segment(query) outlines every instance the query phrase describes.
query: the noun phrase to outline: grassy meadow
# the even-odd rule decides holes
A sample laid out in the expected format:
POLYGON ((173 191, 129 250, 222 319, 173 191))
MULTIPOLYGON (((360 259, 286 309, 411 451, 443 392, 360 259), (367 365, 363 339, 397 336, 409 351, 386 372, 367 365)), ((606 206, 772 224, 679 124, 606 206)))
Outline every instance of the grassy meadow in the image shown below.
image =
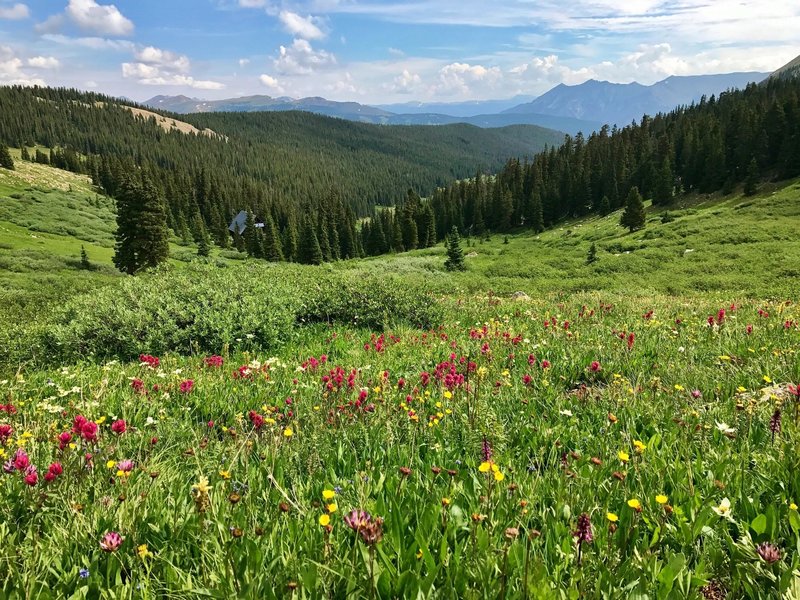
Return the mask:
POLYGON ((800 283, 800 181, 764 188, 755 196, 678 197, 669 211, 649 209, 646 229, 631 234, 618 226, 619 213, 566 223, 548 232, 463 239, 468 271, 444 272, 444 248, 312 267, 267 264, 215 255, 211 260, 176 261, 155 273, 127 279, 111 267, 113 212, 85 181, 45 184, 53 169, 20 163, 20 174, 0 171, 0 279, 6 310, 0 331, 0 598, 728 598, 800 598, 800 309, 797 294, 800 283), (80 269, 80 245, 89 252, 92 270, 80 269), (590 244, 596 243, 598 262, 586 264, 590 244))

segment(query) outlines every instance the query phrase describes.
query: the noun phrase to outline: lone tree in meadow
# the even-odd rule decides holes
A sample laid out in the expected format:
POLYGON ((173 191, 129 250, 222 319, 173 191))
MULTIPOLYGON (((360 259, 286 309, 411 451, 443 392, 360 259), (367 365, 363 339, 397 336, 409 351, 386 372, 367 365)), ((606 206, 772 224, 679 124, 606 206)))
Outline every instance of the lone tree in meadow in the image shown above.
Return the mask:
POLYGON ((587 265, 590 265, 598 261, 596 244, 593 242, 590 247, 587 256, 587 265))
POLYGON ((89 259, 88 254, 84 246, 82 244, 81 248, 80 259, 81 268, 85 270, 91 270, 91 263, 89 259))
POLYGON ((142 181, 136 176, 125 178, 116 194, 117 208, 117 223, 114 263, 120 271, 130 274, 135 274, 145 269, 157 266, 168 258, 169 250, 166 205, 157 188, 147 179, 142 181))
POLYGON ((0 143, 0 167, 10 170, 14 170, 15 166, 12 158, 8 149, 6 145, 0 143))
POLYGON ((445 268, 449 271, 464 271, 466 268, 463 251, 460 242, 460 236, 456 227, 454 225, 451 231, 448 235, 446 241, 447 255, 447 259, 445 263, 445 268))
POLYGON ((628 195, 625 208, 620 220, 620 226, 628 227, 630 232, 640 229, 644 227, 646 218, 644 206, 641 194, 639 192, 638 187, 633 186, 628 195))

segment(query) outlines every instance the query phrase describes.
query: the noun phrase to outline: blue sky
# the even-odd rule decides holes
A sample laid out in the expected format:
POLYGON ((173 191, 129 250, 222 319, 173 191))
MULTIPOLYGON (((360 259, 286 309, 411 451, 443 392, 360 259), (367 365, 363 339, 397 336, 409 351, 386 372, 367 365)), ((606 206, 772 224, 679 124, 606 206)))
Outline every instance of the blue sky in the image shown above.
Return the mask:
POLYGON ((400 2, 367 0, 119 0, 0 0, 0 84, 17 83, 63 85, 144 100, 158 94, 180 94, 209 99, 255 94, 298 97, 316 95, 332 99, 376 103, 419 101, 451 102, 541 94, 559 83, 576 84, 591 78, 620 82, 652 83, 668 76, 774 69, 800 54, 800 2, 793 0, 513 0, 489 3, 484 0, 411 0, 400 2))

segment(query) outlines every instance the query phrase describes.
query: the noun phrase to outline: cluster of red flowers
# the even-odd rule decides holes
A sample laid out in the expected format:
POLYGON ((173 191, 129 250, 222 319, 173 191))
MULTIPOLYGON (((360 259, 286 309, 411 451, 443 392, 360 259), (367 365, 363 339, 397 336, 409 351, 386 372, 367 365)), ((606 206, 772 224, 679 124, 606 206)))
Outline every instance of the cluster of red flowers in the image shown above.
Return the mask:
POLYGON ((15 414, 16 412, 16 408, 13 404, 9 403, 7 404, 0 404, 0 412, 4 412, 8 414, 15 414))
POLYGON ((311 371, 315 371, 322 365, 326 364, 328 359, 327 355, 323 354, 318 359, 314 357, 310 357, 301 364, 301 366, 304 370, 311 371))
POLYGON ((181 393, 187 394, 191 392, 194 386, 194 380, 188 379, 181 382, 179 389, 181 393))
POLYGON ((97 442, 98 428, 96 423, 87 419, 80 414, 75 416, 73 424, 72 432, 79 436, 87 442, 97 442))
POLYGON ((139 357, 140 363, 144 366, 154 369, 158 368, 160 365, 160 358, 147 354, 141 354, 139 357))
POLYGON ((379 337, 372 333, 369 343, 364 343, 364 350, 367 351, 373 350, 377 353, 382 353, 385 348, 385 338, 382 333, 379 337))
MULTIPOLYGON (((328 374, 322 376, 321 380, 328 391, 332 391, 335 389, 342 389, 345 382, 345 370, 339 365, 330 370, 328 374)), ((355 386, 356 380, 358 373, 357 369, 352 369, 347 376, 346 384, 348 389, 352 390, 355 386)))
POLYGON ((213 355, 205 358, 204 363, 206 367, 218 368, 223 366, 224 361, 222 357, 217 355, 213 355))
POLYGON ((708 326, 713 326, 715 325, 720 326, 724 323, 726 316, 726 312, 724 308, 720 308, 716 316, 710 315, 707 320, 708 326))

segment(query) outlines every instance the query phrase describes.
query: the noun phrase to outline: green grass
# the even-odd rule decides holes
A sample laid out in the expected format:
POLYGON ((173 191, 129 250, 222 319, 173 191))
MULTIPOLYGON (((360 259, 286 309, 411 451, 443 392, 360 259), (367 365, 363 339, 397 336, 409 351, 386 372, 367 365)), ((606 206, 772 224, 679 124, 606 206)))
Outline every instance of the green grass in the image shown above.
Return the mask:
POLYGON ((800 284, 800 235, 791 224, 800 220, 800 182, 796 180, 749 198, 736 194, 729 197, 679 198, 668 208, 649 208, 646 228, 631 234, 618 225, 620 213, 568 222, 539 235, 529 232, 508 236, 509 244, 503 244, 504 236, 494 235, 489 242, 473 239, 463 240, 465 254, 475 254, 467 258, 468 272, 453 275, 442 273, 445 247, 344 263, 341 268, 385 269, 427 279, 442 290, 456 288, 471 292, 493 290, 498 293, 525 292, 530 295, 587 290, 641 294, 695 295, 708 293, 756 298, 791 296, 800 284), (596 242, 599 261, 592 265, 585 264, 591 242, 596 242), (668 210, 675 221, 662 225, 661 214, 668 210))
MULTIPOLYGON (((552 231, 465 241, 466 273, 445 272, 443 247, 311 268, 222 258, 188 265, 177 260, 157 272, 127 279, 114 274, 108 246, 3 221, 0 266, 7 321, 0 331, 0 423, 14 429, 0 443, 3 462, 22 448, 38 470, 34 486, 24 472, 0 473, 0 591, 1 597, 502 598, 701 598, 720 588, 731 598, 800 598, 800 399, 793 386, 800 384, 800 242, 794 224, 800 216, 800 183, 794 181, 752 197, 682 198, 669 209, 675 220, 661 224, 661 210, 649 209, 647 227, 631 235, 617 225, 619 214, 564 223, 552 231), (342 518, 356 509, 380 518, 381 540, 370 544, 342 518), (79 414, 99 426, 96 441, 72 430, 79 414), (580 516, 591 524, 592 543, 579 544, 575 536, 580 516), (82 243, 98 267, 84 272, 75 264, 82 243), (120 532, 123 544, 107 553, 100 545, 108 532, 120 532), (154 369, 131 357, 156 352, 162 360, 154 369), (598 245, 598 263, 585 265, 590 243, 598 245), (64 469, 53 482, 44 478, 55 461, 64 469), (203 357, 219 353, 225 366, 207 366, 203 357), (121 418, 127 423, 124 434, 110 425, 121 418), (60 449, 59 433, 72 436, 60 449)), ((47 212, 28 202, 25 216, 49 226, 47 212)), ((70 203, 69 191, 51 197, 70 203)))

